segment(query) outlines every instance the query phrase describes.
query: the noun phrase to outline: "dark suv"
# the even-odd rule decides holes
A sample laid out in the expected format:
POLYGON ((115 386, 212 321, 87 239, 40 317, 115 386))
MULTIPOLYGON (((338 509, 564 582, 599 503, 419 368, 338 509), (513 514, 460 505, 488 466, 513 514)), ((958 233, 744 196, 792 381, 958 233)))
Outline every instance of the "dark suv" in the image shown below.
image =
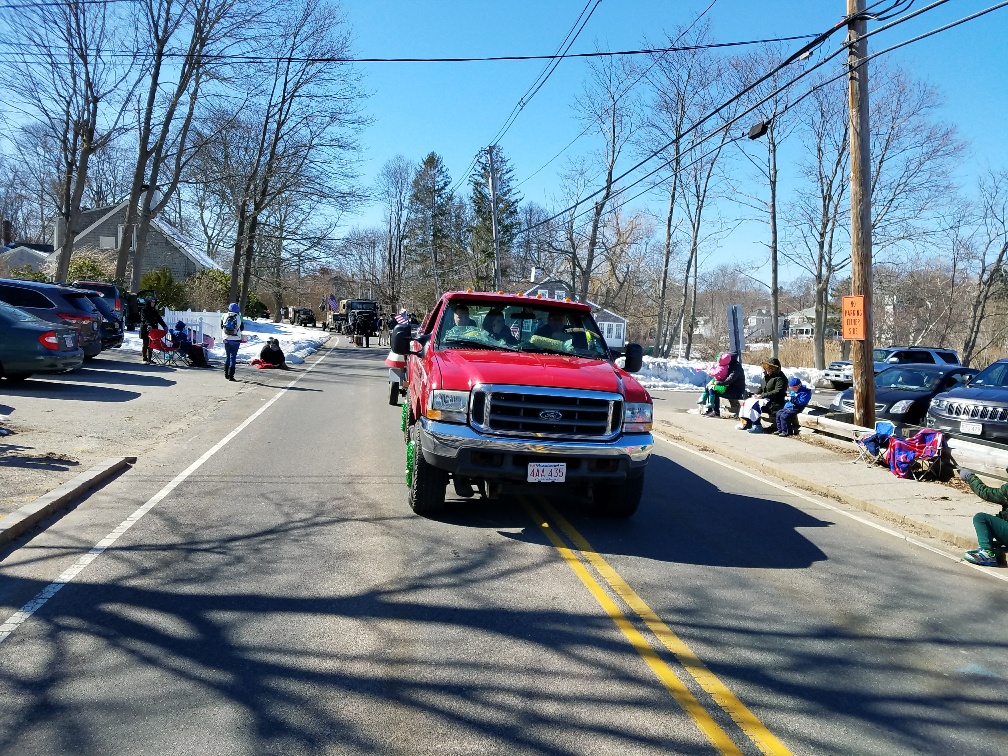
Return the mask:
POLYGON ((41 319, 50 322, 75 326, 79 333, 79 342, 86 359, 92 358, 102 351, 100 328, 101 315, 84 291, 67 286, 12 279, 0 279, 0 300, 32 314, 41 319))
POLYGON ((103 295, 114 311, 121 324, 125 325, 127 305, 125 294, 116 284, 105 282, 83 281, 74 281, 69 285, 75 288, 86 289, 99 292, 103 295))
POLYGON ((81 288, 102 316, 99 324, 102 344, 103 349, 117 348, 121 347, 124 340, 124 330, 120 312, 116 311, 112 300, 107 298, 102 292, 81 288))
POLYGON ((967 385, 956 387, 933 398, 929 408, 927 422, 928 426, 947 432, 1002 442, 1008 442, 1008 359, 1002 359, 993 363, 970 379, 967 385))

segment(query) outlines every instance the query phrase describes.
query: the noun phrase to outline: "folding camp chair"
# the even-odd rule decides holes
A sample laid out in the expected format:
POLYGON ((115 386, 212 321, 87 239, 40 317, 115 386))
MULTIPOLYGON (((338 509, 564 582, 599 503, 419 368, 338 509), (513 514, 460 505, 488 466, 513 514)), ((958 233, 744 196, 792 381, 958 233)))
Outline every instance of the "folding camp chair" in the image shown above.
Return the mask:
POLYGON ((854 430, 854 440, 859 450, 859 454, 853 462, 865 462, 871 465, 880 464, 887 464, 886 452, 895 431, 895 425, 890 421, 883 420, 876 421, 874 430, 854 430))
POLYGON ((943 471, 943 456, 944 434, 930 429, 923 429, 908 439, 895 439, 890 443, 887 455, 887 461, 893 473, 899 477, 918 480, 933 479, 940 477, 943 471))
POLYGON ((167 336, 168 332, 163 329, 150 329, 148 333, 151 356, 151 363, 167 365, 178 366, 179 352, 178 348, 169 342, 167 336))

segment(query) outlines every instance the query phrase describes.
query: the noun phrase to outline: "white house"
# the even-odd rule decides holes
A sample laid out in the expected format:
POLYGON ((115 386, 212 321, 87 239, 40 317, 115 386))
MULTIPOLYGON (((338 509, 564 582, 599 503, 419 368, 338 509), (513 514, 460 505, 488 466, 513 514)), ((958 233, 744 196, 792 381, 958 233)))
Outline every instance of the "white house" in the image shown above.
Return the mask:
MULTIPOLYGON (((772 338, 772 317, 770 311, 764 308, 756 310, 746 318, 746 328, 745 333, 747 341, 760 341, 767 340, 772 338)), ((784 330, 785 318, 779 315, 777 333, 779 337, 784 335, 784 330)))

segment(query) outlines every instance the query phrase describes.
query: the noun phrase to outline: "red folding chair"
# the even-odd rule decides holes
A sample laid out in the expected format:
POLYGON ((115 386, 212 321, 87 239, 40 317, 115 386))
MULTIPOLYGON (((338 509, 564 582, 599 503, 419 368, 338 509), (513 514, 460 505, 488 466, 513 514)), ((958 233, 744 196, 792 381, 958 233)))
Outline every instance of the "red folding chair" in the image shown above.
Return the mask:
POLYGON ((167 338, 168 330, 160 329, 150 329, 148 332, 149 344, 151 352, 151 361, 155 364, 178 366, 179 352, 178 348, 171 343, 167 338))

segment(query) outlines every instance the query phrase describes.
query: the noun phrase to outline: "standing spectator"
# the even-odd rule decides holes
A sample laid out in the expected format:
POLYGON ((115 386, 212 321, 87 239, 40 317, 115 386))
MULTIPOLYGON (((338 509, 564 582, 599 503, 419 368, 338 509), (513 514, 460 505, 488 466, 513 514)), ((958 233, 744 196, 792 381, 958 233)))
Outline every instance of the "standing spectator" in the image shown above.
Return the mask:
POLYGON ((798 431, 797 423, 794 418, 807 406, 812 397, 812 390, 802 384, 801 378, 793 377, 788 382, 788 399, 783 408, 776 413, 775 418, 777 430, 777 435, 782 436, 797 435, 798 431))
POLYGON ((243 321, 238 303, 231 303, 221 321, 224 342, 225 358, 225 376, 227 380, 234 381, 238 353, 242 340, 242 332, 244 328, 243 321))
POLYGON ((781 371, 781 366, 778 358, 771 358, 761 364, 764 374, 757 393, 745 400, 739 413, 740 424, 737 429, 746 430, 752 433, 762 433, 763 429, 760 419, 761 413, 765 410, 771 417, 775 417, 777 412, 783 409, 788 383, 786 376, 781 371))
POLYGON ((160 313, 157 308, 157 302, 156 295, 151 294, 146 300, 140 314, 141 319, 140 332, 140 336, 142 343, 142 361, 151 363, 152 357, 150 346, 149 333, 150 329, 159 327, 167 332, 168 328, 160 313))
POLYGON ((964 559, 974 564, 992 567, 1005 564, 1005 556, 1008 551, 1008 483, 998 488, 986 486, 973 471, 961 467, 958 472, 962 480, 968 484, 979 497, 986 501, 1001 506, 1001 511, 995 515, 985 512, 976 513, 973 520, 979 548, 964 553, 964 559))
POLYGON ((371 320, 362 313, 359 313, 355 323, 355 334, 359 339, 357 343, 369 349, 369 343, 372 327, 371 320))
POLYGON ((716 382, 712 389, 713 394, 710 405, 702 414, 709 417, 720 417, 720 401, 724 399, 729 401, 734 407, 741 400, 745 389, 745 373, 737 354, 732 354, 728 364, 728 370, 723 380, 716 382))

